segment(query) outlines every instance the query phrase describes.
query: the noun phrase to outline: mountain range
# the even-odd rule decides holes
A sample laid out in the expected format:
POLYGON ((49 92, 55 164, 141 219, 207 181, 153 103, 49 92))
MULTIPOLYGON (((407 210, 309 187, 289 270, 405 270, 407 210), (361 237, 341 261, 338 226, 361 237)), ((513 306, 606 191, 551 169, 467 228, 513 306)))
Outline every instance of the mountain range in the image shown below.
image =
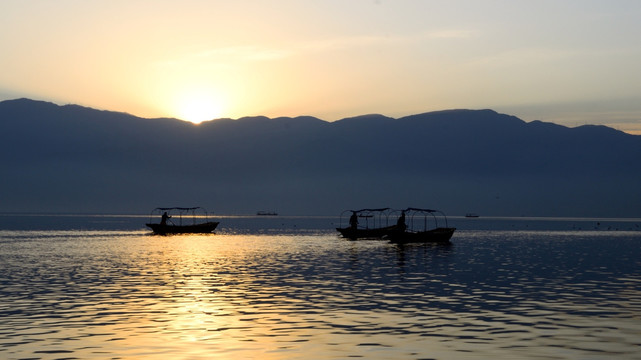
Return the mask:
POLYGON ((366 115, 330 122, 307 116, 270 118, 262 116, 214 120, 198 124, 168 118, 148 119, 117 112, 102 111, 75 105, 60 105, 28 99, 0 101, 0 158, 3 168, 0 184, 0 212, 128 213, 143 214, 158 206, 202 206, 219 214, 252 214, 261 209, 292 215, 338 215, 342 210, 372 207, 414 207, 437 208, 455 216, 470 212, 499 216, 552 216, 641 217, 641 136, 630 135, 604 126, 589 125, 572 128, 541 121, 526 122, 516 117, 489 110, 448 110, 424 113, 396 119, 380 115, 366 115))

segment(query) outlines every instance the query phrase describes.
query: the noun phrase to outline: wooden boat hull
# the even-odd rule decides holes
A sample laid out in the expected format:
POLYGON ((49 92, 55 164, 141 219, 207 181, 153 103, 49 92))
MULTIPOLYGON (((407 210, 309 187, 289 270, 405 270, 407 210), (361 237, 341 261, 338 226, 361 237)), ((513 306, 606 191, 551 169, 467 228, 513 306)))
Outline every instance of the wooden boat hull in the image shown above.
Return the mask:
POLYGON ((205 233, 211 233, 218 226, 219 222, 208 222, 204 223, 189 225, 168 225, 147 223, 146 226, 150 227, 155 234, 163 235, 172 234, 205 233))
POLYGON ((387 227, 366 229, 355 229, 351 227, 339 228, 335 228, 343 237, 348 238, 353 240, 360 239, 381 239, 396 230, 396 226, 391 226, 387 227))
POLYGON ((427 231, 411 232, 407 231, 401 232, 399 231, 390 233, 387 237, 394 243, 449 243, 451 238, 457 228, 435 228, 427 231))

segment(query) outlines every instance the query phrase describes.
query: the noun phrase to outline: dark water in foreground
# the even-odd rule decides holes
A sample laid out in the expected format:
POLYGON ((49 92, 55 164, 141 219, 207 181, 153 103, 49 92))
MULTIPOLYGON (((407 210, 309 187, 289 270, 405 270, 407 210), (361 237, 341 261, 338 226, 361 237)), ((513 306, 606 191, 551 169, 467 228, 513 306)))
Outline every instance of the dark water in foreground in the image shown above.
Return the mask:
POLYGON ((451 219, 451 225, 460 228, 449 246, 419 245, 398 246, 382 241, 346 241, 333 232, 334 218, 277 217, 273 218, 235 217, 222 218, 218 235, 154 237, 140 226, 147 218, 125 217, 25 217, 0 215, 0 359, 360 359, 641 359, 641 231, 637 230, 641 221, 612 221, 569 219, 451 219))

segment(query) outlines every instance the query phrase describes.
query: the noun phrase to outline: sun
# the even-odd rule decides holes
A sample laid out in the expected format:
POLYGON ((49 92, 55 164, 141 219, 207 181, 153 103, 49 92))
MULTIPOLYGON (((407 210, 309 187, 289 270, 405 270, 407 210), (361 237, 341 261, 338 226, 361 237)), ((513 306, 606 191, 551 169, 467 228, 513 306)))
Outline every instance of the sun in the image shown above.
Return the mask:
POLYGON ((193 94, 184 96, 178 103, 177 110, 177 114, 178 118, 198 124, 204 121, 216 119, 222 117, 222 107, 221 100, 213 94, 209 93, 204 93, 202 94, 193 94))

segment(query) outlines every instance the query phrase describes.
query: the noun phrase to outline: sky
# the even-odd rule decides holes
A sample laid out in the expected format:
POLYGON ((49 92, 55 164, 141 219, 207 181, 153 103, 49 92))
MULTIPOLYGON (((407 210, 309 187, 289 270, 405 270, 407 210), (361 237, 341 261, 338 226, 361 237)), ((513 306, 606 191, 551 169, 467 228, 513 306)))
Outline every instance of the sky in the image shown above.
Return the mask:
POLYGON ((122 112, 148 118, 171 117, 197 122, 211 119, 263 115, 271 117, 309 115, 329 121, 359 115, 376 113, 394 117, 447 109, 491 109, 527 120, 543 120, 571 127, 588 124, 601 124, 634 134, 641 134, 641 1, 633 0, 319 0, 221 1, 107 0, 2 0, 0 8, 0 100, 24 97, 122 112))

